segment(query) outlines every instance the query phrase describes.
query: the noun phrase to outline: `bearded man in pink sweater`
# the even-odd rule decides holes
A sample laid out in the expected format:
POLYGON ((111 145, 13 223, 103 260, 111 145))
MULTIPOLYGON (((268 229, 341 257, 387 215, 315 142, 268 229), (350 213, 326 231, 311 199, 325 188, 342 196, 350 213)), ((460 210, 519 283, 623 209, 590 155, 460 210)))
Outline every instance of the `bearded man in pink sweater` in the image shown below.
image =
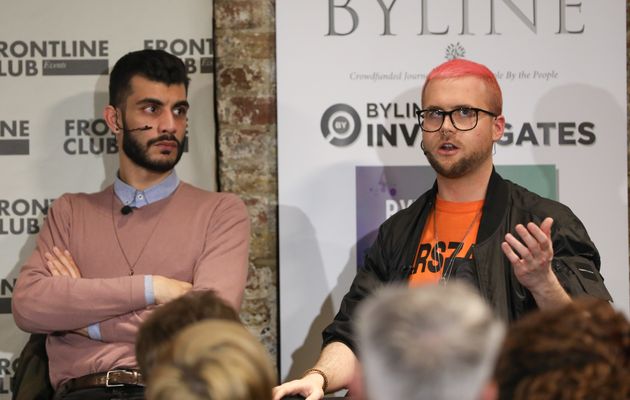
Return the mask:
POLYGON ((112 185, 97 193, 63 194, 52 206, 37 241, 37 247, 22 268, 17 281, 12 304, 15 321, 21 329, 34 333, 45 333, 51 380, 57 399, 78 399, 143 398, 143 381, 137 370, 134 350, 137 328, 153 309, 192 290, 213 290, 238 311, 246 282, 250 226, 247 211, 242 201, 233 194, 207 192, 179 180, 173 169, 182 155, 187 126, 188 101, 187 92, 189 79, 183 61, 160 50, 141 50, 124 55, 111 70, 108 102, 103 117, 116 138, 119 150, 119 171, 112 185))

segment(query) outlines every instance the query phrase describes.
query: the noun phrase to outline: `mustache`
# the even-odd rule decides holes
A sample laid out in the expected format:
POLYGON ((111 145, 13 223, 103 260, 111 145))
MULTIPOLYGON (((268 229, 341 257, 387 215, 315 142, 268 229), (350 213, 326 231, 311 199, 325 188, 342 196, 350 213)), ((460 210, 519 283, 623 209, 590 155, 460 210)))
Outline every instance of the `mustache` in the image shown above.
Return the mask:
POLYGON ((171 134, 165 134, 149 140, 146 145, 148 147, 162 141, 172 141, 176 142, 178 147, 181 147, 181 142, 177 139, 175 135, 171 134))

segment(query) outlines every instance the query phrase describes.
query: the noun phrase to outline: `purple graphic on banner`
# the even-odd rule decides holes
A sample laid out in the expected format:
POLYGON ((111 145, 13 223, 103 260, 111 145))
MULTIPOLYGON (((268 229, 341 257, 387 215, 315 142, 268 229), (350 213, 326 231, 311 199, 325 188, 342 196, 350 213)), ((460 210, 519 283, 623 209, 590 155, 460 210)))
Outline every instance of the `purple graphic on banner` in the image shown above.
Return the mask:
POLYGON ((435 179, 435 173, 430 166, 356 166, 357 251, 357 265, 360 269, 364 263, 365 254, 376 238, 379 226, 388 218, 411 204, 425 191, 432 186, 435 179))
MULTIPOLYGON (((379 226, 387 219, 399 211, 409 206, 423 193, 433 185, 435 178, 435 174, 432 168, 428 166, 356 166, 356 185, 357 267, 361 268, 364 264, 365 254, 376 238, 379 226)), ((496 170, 503 178, 511 180, 546 198, 558 200, 557 191, 557 177, 556 166, 552 164, 542 165, 510 165, 496 166, 496 170)))

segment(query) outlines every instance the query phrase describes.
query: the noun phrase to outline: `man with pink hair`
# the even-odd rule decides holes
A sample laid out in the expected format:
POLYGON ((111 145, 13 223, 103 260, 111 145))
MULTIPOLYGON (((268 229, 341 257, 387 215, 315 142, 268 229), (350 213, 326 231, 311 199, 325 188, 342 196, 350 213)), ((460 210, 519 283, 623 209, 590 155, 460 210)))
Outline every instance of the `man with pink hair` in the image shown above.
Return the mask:
POLYGON ((397 213, 381 225, 377 238, 367 254, 363 268, 359 270, 334 320, 323 332, 324 347, 315 367, 306 371, 303 378, 280 385, 275 391, 277 400, 288 394, 301 394, 309 400, 320 399, 326 391, 333 391, 350 386, 360 363, 355 355, 357 346, 354 328, 355 307, 379 286, 392 283, 415 286, 461 280, 477 288, 499 317, 508 322, 513 321, 533 309, 554 309, 569 303, 572 296, 586 294, 611 301, 599 271, 600 255, 580 220, 565 205, 541 197, 499 176, 494 169, 492 156, 495 143, 503 136, 506 118, 502 115, 502 93, 494 75, 486 66, 458 58, 446 62, 430 71, 421 93, 422 108, 415 113, 423 133, 421 148, 437 175, 435 184, 409 207, 397 213))

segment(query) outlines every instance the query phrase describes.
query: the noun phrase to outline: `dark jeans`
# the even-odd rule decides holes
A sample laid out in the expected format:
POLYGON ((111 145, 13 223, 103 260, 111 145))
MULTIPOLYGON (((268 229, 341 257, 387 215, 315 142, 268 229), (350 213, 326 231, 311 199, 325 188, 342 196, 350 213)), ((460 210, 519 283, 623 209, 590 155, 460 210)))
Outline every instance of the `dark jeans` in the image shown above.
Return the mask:
POLYGON ((63 389, 55 394, 54 400, 115 400, 119 399, 130 400, 144 400, 144 387, 136 386, 122 386, 120 387, 108 387, 83 389, 74 391, 69 393, 63 393, 63 389))

